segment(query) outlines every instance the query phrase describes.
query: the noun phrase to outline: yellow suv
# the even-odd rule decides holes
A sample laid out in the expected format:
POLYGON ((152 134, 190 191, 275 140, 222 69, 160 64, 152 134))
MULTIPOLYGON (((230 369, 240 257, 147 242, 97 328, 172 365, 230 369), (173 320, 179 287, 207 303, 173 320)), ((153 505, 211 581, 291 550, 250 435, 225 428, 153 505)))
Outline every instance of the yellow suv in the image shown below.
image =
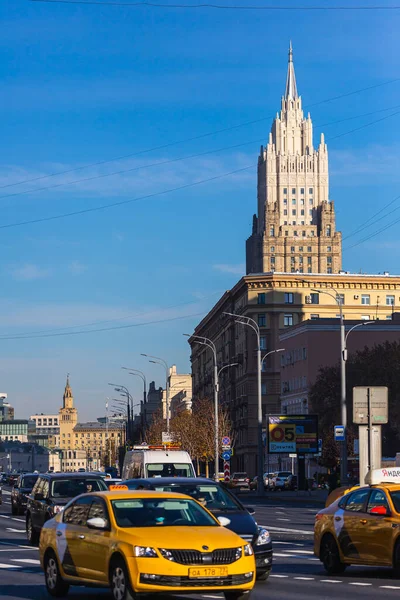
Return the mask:
POLYGON ((199 593, 215 591, 224 592, 226 600, 243 600, 248 598, 255 582, 255 562, 252 547, 236 534, 224 527, 224 516, 218 520, 200 504, 190 497, 182 494, 150 491, 129 491, 118 490, 81 495, 70 502, 61 513, 44 525, 40 539, 40 557, 48 593, 53 596, 64 596, 71 585, 82 585, 111 587, 114 600, 131 600, 139 593, 164 594, 176 592, 199 593))

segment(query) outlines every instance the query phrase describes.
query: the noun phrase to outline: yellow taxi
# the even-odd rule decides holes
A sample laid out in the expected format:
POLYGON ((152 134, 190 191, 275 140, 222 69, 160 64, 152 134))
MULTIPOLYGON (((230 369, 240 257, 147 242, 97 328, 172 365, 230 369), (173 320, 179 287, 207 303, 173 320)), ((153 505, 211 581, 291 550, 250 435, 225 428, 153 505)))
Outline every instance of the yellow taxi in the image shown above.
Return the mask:
POLYGON ((255 562, 252 547, 236 534, 224 527, 224 516, 218 520, 206 509, 191 497, 182 494, 150 491, 117 490, 80 495, 68 504, 62 512, 43 526, 39 547, 41 564, 44 571, 47 590, 51 596, 59 597, 67 594, 70 585, 82 585, 111 587, 114 600, 132 600, 140 593, 161 594, 180 592, 193 593, 217 591, 224 592, 226 600, 247 600, 255 582, 255 562))
POLYGON ((316 515, 314 530, 314 553, 321 560, 328 574, 337 574, 343 572, 348 565, 367 565, 393 567, 396 576, 400 576, 400 469, 396 468, 372 470, 367 479, 369 485, 353 488, 316 515))

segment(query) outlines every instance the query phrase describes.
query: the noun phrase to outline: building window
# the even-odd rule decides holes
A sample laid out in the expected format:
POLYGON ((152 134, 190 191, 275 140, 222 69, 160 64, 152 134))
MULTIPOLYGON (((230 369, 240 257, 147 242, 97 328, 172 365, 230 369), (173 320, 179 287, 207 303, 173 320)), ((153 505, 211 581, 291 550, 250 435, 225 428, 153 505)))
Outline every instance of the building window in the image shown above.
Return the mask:
MULTIPOLYGON (((302 232, 302 236, 305 237, 306 237, 306 232, 304 229, 302 232)), ((301 223, 304 224, 304 222, 301 223)))
POLYGON ((294 198, 292 198, 292 205, 296 205, 296 199, 294 198))
POLYGON ((328 274, 332 274, 332 267, 327 267, 327 272, 328 274))
POLYGON ((311 198, 309 198, 309 205, 313 205, 313 199, 311 198))
POLYGON ((386 320, 392 320, 392 315, 386 315, 386 320))
POLYGON ((361 320, 364 320, 369 321, 370 319, 370 315, 361 315, 361 320))
POLYGON ((298 235, 298 233, 296 229, 293 233, 294 237, 297 237, 298 235))
POLYGON ((292 209, 292 216, 296 216, 296 209, 292 209))
POLYGON ((309 216, 312 216, 313 212, 313 209, 309 209, 309 216))
POLYGON ((287 205, 287 201, 286 197, 283 201, 283 204, 286 205, 287 205))
POLYGON ((295 257, 292 256, 291 259, 291 264, 294 264, 295 262, 295 257))
POLYGON ((303 258, 301 255, 299 258, 299 264, 303 264, 303 258))
POLYGON ((329 256, 327 258, 327 264, 330 265, 332 264, 332 258, 333 257, 329 256))
POLYGON ((288 213, 287 209, 284 209, 284 216, 287 216, 288 214, 288 213))
POLYGON ((261 391, 262 395, 266 395, 267 393, 267 386, 266 382, 262 382, 261 387, 261 391))
POLYGON ((274 236, 275 235, 275 231, 274 226, 271 226, 270 229, 270 236, 274 236))
POLYGON ((310 273, 312 273, 312 268, 310 267, 309 266, 307 272, 310 273))
POLYGON ((289 231, 287 230, 285 230, 285 236, 288 237, 289 235, 289 231))
POLYGON ((311 320, 314 320, 319 319, 319 314, 311 314, 310 317, 311 320))
POLYGON ((270 250, 272 253, 275 252, 275 247, 273 246, 271 246, 270 250))
POLYGON ((284 314, 284 325, 285 327, 292 326, 293 324, 293 314, 284 314))
POLYGON ((296 188, 292 188, 292 194, 296 194, 296 188))
POLYGON ((313 193, 313 188, 309 188, 309 194, 312 195, 313 193))
POLYGON ((326 230, 326 236, 329 237, 331 236, 331 226, 329 225, 327 225, 326 230))
POLYGON ((311 300, 311 304, 319 304, 319 293, 311 293, 310 296, 311 300))
POLYGON ((283 192, 286 196, 287 192, 287 188, 284 188, 283 191, 283 192))
POLYGON ((259 293, 257 297, 257 303, 260 304, 265 304, 266 302, 266 297, 265 293, 259 293))
POLYGON ((307 259, 307 264, 310 265, 311 265, 312 261, 312 257, 310 256, 308 256, 307 259))
POLYGON ((304 214, 304 209, 301 209, 301 216, 304 216, 305 212, 304 214))
POLYGON ((364 305, 370 305, 370 295, 368 294, 362 294, 361 297, 361 304, 364 305))
MULTIPOLYGON (((284 225, 287 226, 288 222, 286 221, 284 221, 284 225)), ((285 234, 287 234, 286 231, 285 234)))
POLYGON ((300 201, 300 205, 304 206, 304 200, 303 197, 300 201))
POLYGON ((266 336, 260 336, 260 349, 262 350, 266 350, 267 346, 266 340, 266 336))
POLYGON ((305 189, 303 188, 301 188, 300 191, 301 194, 304 194, 305 193, 305 189))
POLYGON ((293 246, 291 246, 291 252, 294 253, 295 251, 295 247, 293 246))
POLYGON ((327 252, 331 252, 332 250, 331 246, 327 246, 327 252))
MULTIPOLYGON (((314 237, 315 236, 315 232, 313 229, 311 232, 311 236, 314 237)), ((310 225, 312 225, 312 221, 310 221, 310 225)))
POLYGON ((264 313, 260 313, 262 314, 258 314, 258 326, 261 327, 265 327, 266 325, 266 314, 264 313))
POLYGON ((386 305, 390 306, 394 306, 395 304, 395 296, 393 295, 386 295, 386 305))
POLYGON ((285 304, 293 304, 294 300, 294 294, 292 293, 285 293, 284 296, 284 300, 285 304))
POLYGON ((275 258, 273 255, 271 258, 271 265, 275 266, 275 258))
POLYGON ((303 252, 303 246, 300 246, 299 248, 299 252, 303 252))

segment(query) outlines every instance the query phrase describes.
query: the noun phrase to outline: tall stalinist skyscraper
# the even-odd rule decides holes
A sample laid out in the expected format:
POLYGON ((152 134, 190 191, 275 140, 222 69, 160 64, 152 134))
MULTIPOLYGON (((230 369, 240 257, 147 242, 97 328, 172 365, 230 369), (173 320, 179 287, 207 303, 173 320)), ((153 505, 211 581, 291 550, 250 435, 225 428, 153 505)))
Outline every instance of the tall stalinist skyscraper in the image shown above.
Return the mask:
POLYGON ((248 274, 268 272, 338 273, 342 263, 341 233, 336 231, 334 203, 329 198, 329 175, 327 146, 322 132, 318 148, 313 147, 313 128, 310 114, 304 117, 301 98, 298 94, 294 68, 292 47, 290 43, 287 78, 285 93, 281 100, 281 110, 273 122, 267 146, 261 148, 258 163, 258 214, 253 216, 253 231, 246 244, 246 270, 248 274))

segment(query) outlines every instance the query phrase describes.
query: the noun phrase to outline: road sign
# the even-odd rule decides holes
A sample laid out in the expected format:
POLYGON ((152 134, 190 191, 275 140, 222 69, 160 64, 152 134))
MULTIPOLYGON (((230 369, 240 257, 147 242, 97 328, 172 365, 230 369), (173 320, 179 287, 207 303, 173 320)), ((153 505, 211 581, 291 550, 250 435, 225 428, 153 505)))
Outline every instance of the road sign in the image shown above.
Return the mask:
POLYGON ((222 459, 225 461, 229 461, 232 455, 231 450, 225 450, 222 454, 222 459))
POLYGON ((224 480, 225 482, 229 482, 230 480, 230 462, 228 461, 224 461, 224 480))
POLYGON ((268 454, 284 453, 309 454, 318 452, 318 419, 316 415, 268 415, 268 454))
POLYGON ((170 443, 174 440, 173 439, 171 434, 166 432, 162 432, 162 443, 170 443))
POLYGON ((371 424, 376 424, 376 425, 388 423, 388 388, 384 386, 374 387, 366 387, 358 386, 353 388, 353 422, 360 425, 368 425, 368 392, 370 396, 371 424))
POLYGON ((289 456, 289 458, 297 458, 297 454, 293 453, 290 453, 289 456))
POLYGON ((345 440, 345 430, 344 426, 340 425, 336 426, 334 426, 334 437, 335 441, 340 442, 344 442, 345 440))
POLYGON ((230 446, 231 444, 231 440, 229 436, 224 436, 222 439, 222 446, 230 446))

